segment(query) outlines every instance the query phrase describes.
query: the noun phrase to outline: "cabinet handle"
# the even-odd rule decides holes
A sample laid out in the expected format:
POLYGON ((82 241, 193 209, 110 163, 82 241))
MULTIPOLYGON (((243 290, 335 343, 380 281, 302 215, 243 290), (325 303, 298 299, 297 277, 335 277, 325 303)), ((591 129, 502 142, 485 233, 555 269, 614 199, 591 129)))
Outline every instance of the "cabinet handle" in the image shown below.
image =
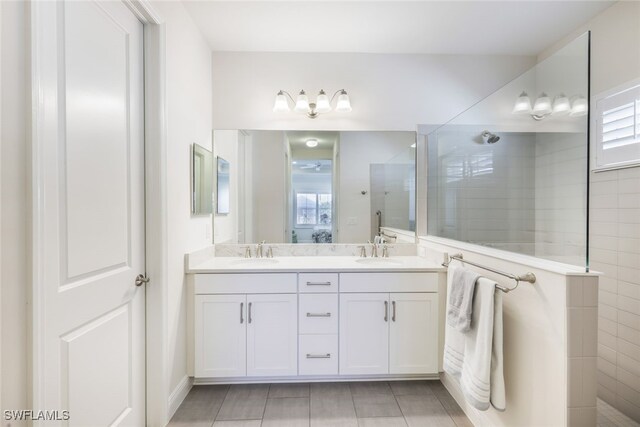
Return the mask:
POLYGON ((386 301, 384 301, 384 321, 387 322, 388 320, 388 302, 386 301))
POLYGON ((395 322, 396 320, 396 302, 394 301, 392 301, 392 321, 395 322))
POLYGON ((248 304, 248 322, 249 324, 252 323, 252 304, 250 301, 248 304))
POLYGON ((241 302, 240 305, 240 322, 241 324, 244 323, 243 310, 244 312, 244 302, 241 302))
POLYGON ((306 315, 306 317, 331 317, 331 313, 330 312, 324 313, 311 313, 307 312, 306 315))
POLYGON ((309 281, 305 283, 307 284, 305 285, 310 286, 331 286, 332 283, 330 281, 324 282, 309 282, 309 281))
POLYGON ((329 353, 325 354, 306 354, 306 358, 309 359, 326 359, 331 358, 331 354, 329 353))

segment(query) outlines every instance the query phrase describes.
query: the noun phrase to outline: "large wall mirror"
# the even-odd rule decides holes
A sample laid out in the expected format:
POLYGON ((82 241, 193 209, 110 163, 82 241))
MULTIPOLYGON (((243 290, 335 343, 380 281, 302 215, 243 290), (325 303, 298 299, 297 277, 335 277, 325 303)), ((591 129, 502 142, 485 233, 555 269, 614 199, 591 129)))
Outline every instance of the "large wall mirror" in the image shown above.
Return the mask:
POLYGON ((192 185, 191 192, 191 211, 193 215, 204 215, 211 214, 213 210, 213 159, 211 151, 197 144, 192 144, 191 151, 191 170, 192 174, 191 185, 192 185))
POLYGON ((214 135, 214 154, 237 166, 229 169, 229 215, 214 217, 214 243, 253 243, 265 240, 270 243, 363 243, 381 234, 394 243, 415 242, 416 200, 416 136, 414 132, 389 131, 307 131, 215 130, 214 135))

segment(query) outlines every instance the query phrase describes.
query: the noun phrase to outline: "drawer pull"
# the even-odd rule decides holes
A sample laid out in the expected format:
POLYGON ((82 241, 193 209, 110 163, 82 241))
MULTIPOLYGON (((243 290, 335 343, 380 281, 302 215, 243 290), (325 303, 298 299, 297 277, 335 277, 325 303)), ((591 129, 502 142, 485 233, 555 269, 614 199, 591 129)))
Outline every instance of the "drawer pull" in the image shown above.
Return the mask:
POLYGON ((331 313, 330 312, 324 313, 313 313, 307 312, 306 315, 306 317, 331 317, 331 313))
POLYGON ((243 314, 244 310, 244 302, 241 302, 240 305, 240 323, 243 324, 244 322, 244 318, 243 314))
POLYGON ((326 359, 331 358, 331 354, 329 353, 325 354, 306 354, 306 358, 309 359, 326 359))
POLYGON ((311 282, 307 281, 306 284, 308 286, 331 286, 332 282, 331 281, 323 282, 311 282))

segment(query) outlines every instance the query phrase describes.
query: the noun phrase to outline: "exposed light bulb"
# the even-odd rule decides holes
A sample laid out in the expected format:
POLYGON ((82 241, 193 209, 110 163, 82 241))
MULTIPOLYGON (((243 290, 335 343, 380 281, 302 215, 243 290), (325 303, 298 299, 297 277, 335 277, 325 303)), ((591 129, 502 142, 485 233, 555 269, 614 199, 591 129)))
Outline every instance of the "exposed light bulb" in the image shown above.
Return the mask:
POLYGON ((311 139, 307 140, 306 143, 305 143, 307 147, 313 148, 317 146, 318 146, 318 140, 316 139, 311 139))

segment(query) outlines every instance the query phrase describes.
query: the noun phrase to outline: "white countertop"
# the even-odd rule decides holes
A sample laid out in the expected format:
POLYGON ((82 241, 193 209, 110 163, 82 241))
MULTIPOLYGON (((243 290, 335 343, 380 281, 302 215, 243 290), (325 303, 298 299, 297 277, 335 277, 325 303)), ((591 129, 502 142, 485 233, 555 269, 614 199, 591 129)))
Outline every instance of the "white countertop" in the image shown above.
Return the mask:
POLYGON ((430 260, 416 256, 398 256, 387 258, 364 258, 349 256, 295 256, 287 257, 263 258, 259 259, 251 258, 247 259, 235 257, 212 257, 188 268, 188 273, 246 273, 279 272, 418 272, 443 272, 447 269, 430 260))

